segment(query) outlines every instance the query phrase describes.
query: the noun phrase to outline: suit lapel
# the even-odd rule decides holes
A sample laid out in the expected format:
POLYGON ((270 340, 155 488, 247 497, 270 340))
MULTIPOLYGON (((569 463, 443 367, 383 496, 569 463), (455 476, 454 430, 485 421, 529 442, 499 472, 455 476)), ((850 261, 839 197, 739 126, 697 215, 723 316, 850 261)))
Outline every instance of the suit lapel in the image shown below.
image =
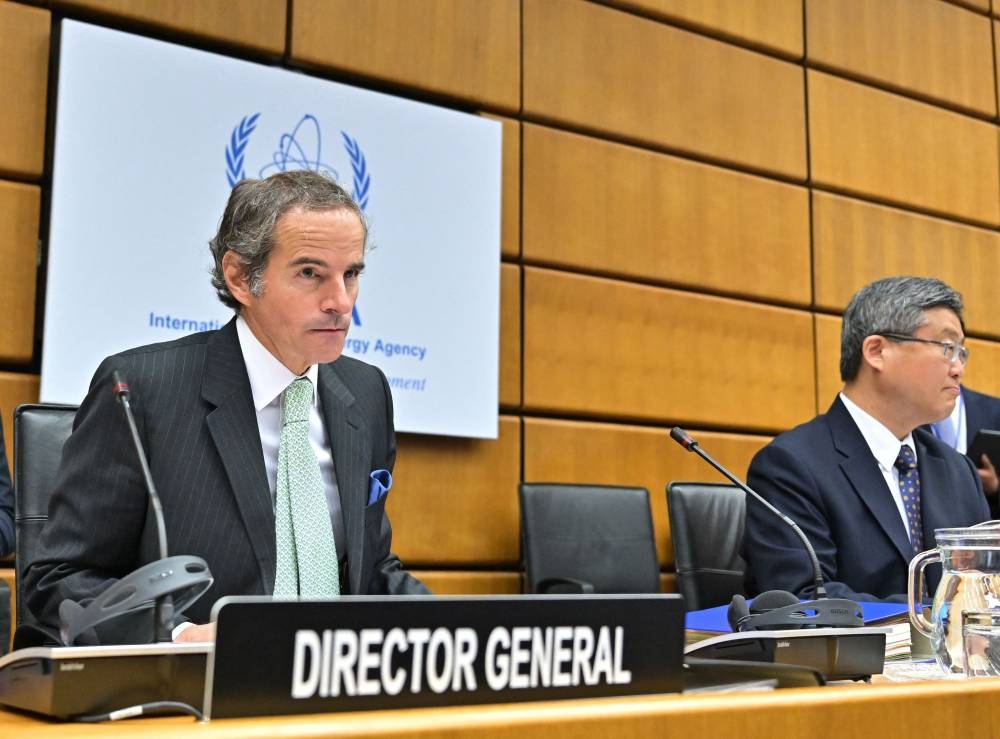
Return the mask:
POLYGON ((361 573, 365 564, 363 560, 365 530, 365 508, 367 501, 367 482, 370 471, 364 461, 371 458, 370 442, 365 431, 365 423, 355 403, 354 395, 341 379, 332 365, 319 365, 319 387, 324 419, 329 438, 339 492, 346 534, 348 570, 351 593, 358 593, 361 586, 361 573))
POLYGON ((895 502, 876 460, 860 431, 844 405, 838 397, 828 412, 827 419, 836 449, 844 458, 839 465, 851 484, 854 492, 858 496, 906 562, 910 560, 912 553, 912 546, 895 502))
POLYGON ((975 395, 964 387, 962 390, 962 401, 964 405, 964 409, 967 439, 966 440, 967 448, 971 446, 976 432, 984 428, 990 428, 986 419, 985 409, 981 405, 975 395))
POLYGON ((268 485, 250 385, 235 326, 235 321, 231 321, 210 339, 207 348, 208 354, 202 388, 202 398, 215 408, 207 414, 207 425, 226 473, 259 567, 263 593, 269 594, 273 591, 276 557, 274 512, 268 485))

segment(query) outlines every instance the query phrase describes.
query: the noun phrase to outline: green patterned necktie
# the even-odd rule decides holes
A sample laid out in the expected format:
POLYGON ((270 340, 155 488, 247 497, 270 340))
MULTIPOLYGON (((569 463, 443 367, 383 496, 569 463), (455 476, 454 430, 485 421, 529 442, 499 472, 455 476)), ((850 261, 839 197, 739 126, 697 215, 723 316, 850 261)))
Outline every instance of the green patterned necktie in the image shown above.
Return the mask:
POLYGON ((309 379, 299 377, 288 386, 282 395, 283 423, 279 441, 276 503, 276 532, 277 560, 274 596, 280 598, 322 598, 338 596, 340 592, 339 566, 332 526, 319 464, 309 440, 309 415, 313 400, 313 386, 309 379))

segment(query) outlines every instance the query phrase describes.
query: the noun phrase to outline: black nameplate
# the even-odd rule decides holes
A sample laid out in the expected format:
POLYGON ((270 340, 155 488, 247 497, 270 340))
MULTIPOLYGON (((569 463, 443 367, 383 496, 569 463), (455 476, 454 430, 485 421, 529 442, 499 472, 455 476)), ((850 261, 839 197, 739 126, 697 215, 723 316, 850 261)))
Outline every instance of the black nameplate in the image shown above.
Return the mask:
POLYGON ((338 600, 293 602, 240 598, 221 599, 213 611, 217 626, 216 647, 209 657, 204 714, 213 718, 293 714, 662 693, 682 690, 683 612, 682 598, 673 595, 567 596, 411 597, 345 597, 338 600))

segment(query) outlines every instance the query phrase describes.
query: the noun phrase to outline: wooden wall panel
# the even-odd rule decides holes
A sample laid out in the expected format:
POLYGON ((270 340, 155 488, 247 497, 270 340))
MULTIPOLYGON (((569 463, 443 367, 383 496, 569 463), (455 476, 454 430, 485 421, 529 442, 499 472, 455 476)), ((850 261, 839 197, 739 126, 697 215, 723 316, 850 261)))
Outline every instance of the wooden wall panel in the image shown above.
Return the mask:
POLYGON ((526 123, 523 134, 524 219, 523 242, 524 258, 532 262, 734 294, 804 305, 811 301, 808 194, 807 189, 686 160, 526 123))
POLYGON ((1000 336, 1000 313, 997 309, 996 286, 1000 270, 1000 233, 820 192, 813 192, 813 257, 815 302, 818 309, 841 313, 855 292, 866 284, 883 277, 907 274, 937 277, 961 292, 964 298, 966 327, 970 333, 1000 336))
POLYGON ((817 400, 817 413, 824 413, 842 388, 839 371, 841 317, 815 314, 817 400))
POLYGON ((616 10, 574 0, 524 0, 524 113, 549 121, 636 140, 799 179, 806 177, 803 73, 801 67, 616 10))
POLYGON ((0 264, 4 265, 0 273, 0 344, 0 361, 25 364, 31 361, 34 347, 34 334, 40 203, 41 195, 39 186, 0 181, 0 264))
MULTIPOLYGON (((686 451, 669 438, 669 429, 586 422, 526 418, 524 426, 524 478, 526 482, 546 482, 619 485, 644 487, 649 491, 658 552, 661 564, 673 565, 673 554, 666 504, 665 490, 668 483, 677 480, 714 481, 725 482, 723 478, 695 455, 686 451)), ((707 432, 692 432, 709 453, 738 474, 744 474, 753 455, 769 441, 769 437, 707 432)))
POLYGON ((50 13, 46 10, 30 7, 13 2, 0 2, 0 98, 4 105, 4 113, 0 118, 0 173, 40 179, 43 169, 45 135, 50 25, 50 13))
MULTIPOLYGON (((990 12, 991 0, 945 0, 956 5, 963 6, 983 13, 990 12)), ((997 14, 997 8, 994 8, 993 13, 997 14)))
POLYGON ((990 20, 986 16, 937 0, 808 0, 806 13, 809 62, 990 116, 997 115, 990 20))
POLYGON ((819 72, 808 71, 812 179, 816 184, 992 225, 1000 225, 1000 178, 997 131, 994 125, 819 72))
POLYGON ((970 359, 962 383, 981 392, 1000 397, 1000 343, 978 339, 968 339, 966 344, 970 349, 970 359))
POLYGON ((516 407, 521 405, 521 284, 520 267, 512 264, 501 264, 501 315, 500 319, 499 402, 504 407, 516 407))
MULTIPOLYGON (((1000 146, 995 125, 908 98, 917 96, 984 116, 996 114, 993 40, 1000 49, 1000 23, 988 18, 989 0, 838 0, 382 0, 371 4, 342 0, 178 0, 53 0, 25 3, 0 1, 0 90, 9 112, 0 122, 0 172, 15 180, 42 180, 50 15, 39 4, 69 15, 171 37, 187 36, 274 56, 402 94, 461 101, 451 107, 492 110, 504 126, 501 300, 500 406, 516 414, 502 416, 498 441, 401 435, 396 487, 389 502, 398 553, 439 594, 510 593, 521 591, 517 485, 520 480, 642 485, 650 490, 660 560, 668 570, 673 561, 663 487, 672 479, 718 480, 715 473, 667 439, 669 424, 687 425, 711 453, 740 473, 770 436, 824 411, 839 389, 839 317, 774 306, 780 304, 838 312, 860 283, 906 271, 937 274, 964 292, 973 354, 965 380, 971 387, 1000 395, 1000 341, 1000 317, 993 316, 991 282, 1000 271, 1000 232, 959 224, 958 220, 1000 227, 1000 146), (872 83, 858 84, 778 58, 799 59, 808 45, 811 64, 872 83), (905 211, 837 195, 825 190, 906 206, 905 211), (819 190, 789 184, 810 177, 819 190), (814 159, 807 165, 806 125, 814 159)), ((33 346, 35 261, 39 188, 0 182, 0 315, 0 362, 28 362, 33 346)), ((0 372, 0 418, 9 437, 14 405, 38 399, 38 375, 0 372)), ((667 570, 663 588, 676 588, 667 570)))
POLYGON ((384 0, 360 3, 355 0, 295 0, 292 4, 293 19, 290 50, 292 59, 309 65, 339 70, 463 99, 501 110, 515 112, 519 109, 520 55, 520 3, 516 0, 384 0))
POLYGON ((521 253, 521 123, 517 120, 495 116, 485 116, 499 121, 503 124, 502 137, 502 193, 501 254, 502 258, 517 259, 521 253))
MULTIPOLYGON (((841 319, 835 316, 816 315, 816 334, 818 375, 818 403, 820 411, 824 412, 842 386, 839 376, 840 339, 841 319)), ((966 343, 970 350, 970 359, 963 377, 963 384, 984 393, 1000 396, 1000 343, 978 339, 967 339, 966 343)))
POLYGON ((812 320, 807 312, 526 267, 524 287, 524 401, 526 410, 564 412, 616 418, 675 422, 760 431, 781 430, 811 417, 814 404, 812 320))
POLYGON ((659 17, 670 22, 676 22, 706 33, 719 35, 737 42, 759 47, 795 59, 803 56, 803 21, 801 0, 604 0, 609 4, 659 17))
POLYGON ((994 78, 996 82, 996 91, 999 97, 1000 95, 1000 57, 996 53, 996 49, 1000 48, 1000 24, 995 19, 992 23, 993 31, 994 53, 994 78))
POLYGON ((20 404, 38 402, 39 395, 40 379, 38 375, 7 372, 0 372, 0 421, 2 421, 9 463, 13 463, 13 419, 14 409, 20 404))
POLYGON ((501 416, 499 440, 482 440, 400 434, 398 459, 394 473, 395 483, 387 505, 393 528, 393 547, 405 565, 513 564, 519 562, 519 517, 517 488, 520 477, 521 435, 519 417, 501 416))
POLYGON ((520 571, 497 572, 422 570, 411 570, 412 574, 417 577, 437 595, 470 595, 515 594, 521 593, 523 576, 520 571))
POLYGON ((61 10, 74 11, 83 10, 127 21, 144 26, 152 26, 198 38, 222 42, 276 56, 284 53, 288 0, 199 0, 195 3, 188 0, 48 0, 52 7, 61 10))

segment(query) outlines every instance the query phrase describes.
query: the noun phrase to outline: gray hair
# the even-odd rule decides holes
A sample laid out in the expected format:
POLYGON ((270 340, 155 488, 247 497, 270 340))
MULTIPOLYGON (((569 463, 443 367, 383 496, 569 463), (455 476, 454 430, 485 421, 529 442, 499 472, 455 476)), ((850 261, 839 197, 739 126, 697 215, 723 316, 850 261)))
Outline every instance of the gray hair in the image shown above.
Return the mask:
POLYGON ((364 249, 368 249, 368 224, 362 209, 346 190, 330 178, 306 169, 276 173, 264 179, 246 179, 239 182, 232 190, 216 235, 208 242, 215 263, 211 271, 211 281, 221 302, 237 311, 242 307, 230 291, 225 281, 222 267, 224 254, 231 251, 238 255, 246 271, 251 294, 259 296, 263 291, 263 274, 275 245, 274 230, 277 222, 285 214, 294 209, 315 210, 346 209, 356 214, 361 222, 364 233, 364 249))
POLYGON ((939 279, 907 276, 880 279, 861 288, 853 297, 844 313, 842 325, 840 371, 842 381, 847 382, 855 379, 861 367, 863 342, 868 336, 887 333, 909 335, 926 323, 925 310, 942 307, 953 310, 964 329, 962 297, 959 293, 939 279))

